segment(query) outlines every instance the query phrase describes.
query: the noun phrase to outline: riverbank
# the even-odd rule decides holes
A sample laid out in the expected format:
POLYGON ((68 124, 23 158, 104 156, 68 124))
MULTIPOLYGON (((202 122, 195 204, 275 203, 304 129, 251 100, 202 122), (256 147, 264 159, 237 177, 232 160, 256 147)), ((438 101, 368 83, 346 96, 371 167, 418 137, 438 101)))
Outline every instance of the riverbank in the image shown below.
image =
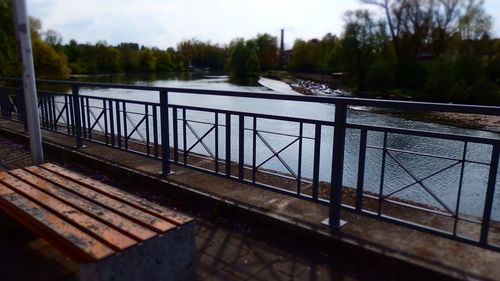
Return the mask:
POLYGON ((449 112, 432 112, 429 116, 433 122, 439 122, 443 123, 448 122, 452 125, 456 124, 457 122, 464 126, 467 126, 473 128, 479 128, 485 130, 492 131, 500 133, 500 116, 494 116, 475 114, 447 113, 449 112))
MULTIPOLYGON (((363 107, 362 109, 357 108, 354 110, 363 110, 376 113, 392 115, 398 117, 411 120, 435 123, 459 127, 489 131, 497 133, 500 133, 500 116, 495 116, 476 114, 467 114, 443 112, 436 112, 432 111, 428 112, 417 111, 380 109, 376 108, 363 107)), ((333 88, 326 84, 314 81, 295 78, 288 75, 286 76, 267 76, 267 78, 281 81, 289 85, 295 92, 306 95, 327 96, 351 96, 351 93, 345 90, 333 88)))

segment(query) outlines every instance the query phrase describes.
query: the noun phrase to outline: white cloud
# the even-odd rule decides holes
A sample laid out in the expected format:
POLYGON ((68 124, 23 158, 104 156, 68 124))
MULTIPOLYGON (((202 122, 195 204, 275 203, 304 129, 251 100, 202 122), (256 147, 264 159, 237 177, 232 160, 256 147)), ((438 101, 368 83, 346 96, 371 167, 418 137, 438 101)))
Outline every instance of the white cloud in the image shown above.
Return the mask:
MULTIPOLYGON (((42 21, 44 29, 54 29, 62 33, 65 41, 75 39, 79 42, 95 42, 102 39, 112 44, 123 42, 136 42, 149 46, 157 46, 162 48, 173 46, 183 39, 195 38, 220 43, 226 43, 237 37, 249 38, 265 32, 278 36, 281 28, 285 28, 286 43, 290 47, 297 38, 307 39, 321 37, 328 32, 339 34, 343 25, 342 16, 345 10, 372 7, 359 4, 358 0, 310 0, 306 1, 290 0, 146 0, 28 0, 28 12, 42 21)), ((488 0, 487 5, 488 12, 498 18, 500 8, 496 0, 488 0)))

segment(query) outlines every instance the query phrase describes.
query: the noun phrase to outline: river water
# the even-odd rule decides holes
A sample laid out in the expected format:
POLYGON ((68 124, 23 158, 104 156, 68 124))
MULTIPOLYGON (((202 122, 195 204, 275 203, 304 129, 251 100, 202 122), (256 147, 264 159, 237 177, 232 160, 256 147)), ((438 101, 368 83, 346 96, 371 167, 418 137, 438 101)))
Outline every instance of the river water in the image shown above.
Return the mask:
MULTIPOLYGON (((436 175, 431 175, 457 162, 456 161, 399 152, 391 153, 413 176, 413 178, 390 157, 386 157, 386 165, 383 194, 388 194, 415 182, 414 176, 419 180, 427 178, 421 182, 443 202, 437 202, 419 183, 394 194, 393 196, 443 208, 443 203, 451 210, 455 210, 460 179, 461 165, 459 164, 436 175)), ((168 98, 171 104, 195 106, 209 108, 297 117, 315 120, 333 121, 335 106, 327 104, 267 100, 231 97, 219 97, 181 93, 171 93, 168 98)), ((261 79, 257 84, 241 85, 232 83, 224 76, 179 77, 175 76, 148 78, 132 77, 101 77, 99 82, 117 82, 138 85, 199 89, 225 90, 266 93, 270 95, 295 94, 286 83, 268 79, 261 79)), ((348 123, 423 130, 498 139, 500 135, 496 133, 404 119, 382 114, 377 114, 361 108, 355 108, 348 111, 348 123)), ((477 163, 466 163, 464 167, 463 185, 459 213, 480 216, 483 211, 489 166, 477 163)), ((462 142, 394 134, 388 134, 387 147, 395 149, 430 154, 458 159, 462 159, 464 146, 462 142)), ((262 135, 277 152, 296 138, 268 133, 274 132, 298 136, 300 124, 266 119, 258 119, 257 129, 263 131, 262 135)), ((347 130, 344 170, 344 185, 355 187, 357 183, 359 140, 359 130, 347 130)), ((158 102, 158 93, 133 90, 83 88, 80 94, 122 99, 158 102)), ((381 180, 382 152, 368 147, 365 171, 365 190, 378 193, 381 180)), ((322 133, 320 179, 330 182, 333 128, 323 126, 322 133)), ((488 163, 491 156, 491 146, 469 143, 466 152, 466 159, 470 161, 488 163)), ((303 146, 302 177, 312 178, 313 148, 313 140, 304 139, 303 146)), ((297 174, 298 142, 279 154, 297 174)), ((210 113, 188 111, 187 119, 209 122, 214 122, 214 115, 210 113)), ((245 134, 245 164, 252 164, 252 133, 248 130, 245 134)), ((257 144, 257 165, 269 157, 273 153, 258 139, 257 144)), ((494 220, 500 220, 500 172, 498 176, 493 213, 494 220)), ((376 132, 369 132, 368 137, 368 146, 382 146, 383 134, 376 132)), ((262 167, 287 173, 289 171, 274 157, 262 167)), ((193 128, 201 135, 211 127, 207 125, 192 123, 193 128)), ((303 133, 305 137, 314 137, 314 126, 305 124, 303 133)), ((220 130, 220 157, 224 158, 224 131, 220 130)), ((213 132, 206 137, 206 143, 213 152, 214 142, 213 132)), ((237 144, 231 146, 233 160, 238 161, 237 144)), ((237 119, 232 121, 234 138, 238 138, 237 119)), ((203 146, 198 145, 192 151, 208 155, 203 146)), ((188 148, 196 141, 195 136, 188 132, 188 148)), ((253 128, 252 118, 245 118, 245 128, 253 128)), ((129 110, 141 111, 143 109, 130 107, 129 110)), ((145 134, 144 126, 138 129, 145 134)), ((225 123, 221 115, 219 123, 225 123)))

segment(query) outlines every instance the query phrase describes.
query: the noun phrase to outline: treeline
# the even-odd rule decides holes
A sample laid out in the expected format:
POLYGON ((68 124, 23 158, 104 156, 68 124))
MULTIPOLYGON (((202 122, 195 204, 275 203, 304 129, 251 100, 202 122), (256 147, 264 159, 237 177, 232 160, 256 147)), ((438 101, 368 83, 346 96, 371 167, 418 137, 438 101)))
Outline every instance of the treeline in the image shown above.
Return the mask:
POLYGON ((171 48, 165 50, 161 50, 157 48, 148 48, 135 43, 122 43, 116 46, 109 45, 103 41, 98 42, 95 44, 86 44, 78 43, 74 40, 65 45, 59 44, 51 45, 57 50, 62 53, 67 57, 69 66, 72 74, 89 74, 114 73, 159 72, 180 71, 184 70, 177 53, 171 48))
POLYGON ((437 101, 475 103, 500 103, 500 40, 490 38, 491 18, 484 11, 482 1, 467 0, 418 1, 374 0, 361 1, 382 8, 386 18, 377 19, 370 11, 362 10, 346 13, 344 30, 341 38, 328 34, 319 40, 315 39, 307 41, 297 40, 293 46, 290 67, 293 71, 326 73, 339 72, 345 73, 350 87, 359 94, 405 97, 437 101))

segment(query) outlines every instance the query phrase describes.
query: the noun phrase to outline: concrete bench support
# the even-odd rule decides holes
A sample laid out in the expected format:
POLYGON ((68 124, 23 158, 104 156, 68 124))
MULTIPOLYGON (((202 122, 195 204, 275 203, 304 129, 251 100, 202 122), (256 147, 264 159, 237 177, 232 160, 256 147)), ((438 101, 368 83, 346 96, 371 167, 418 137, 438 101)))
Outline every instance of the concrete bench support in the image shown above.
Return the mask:
POLYGON ((140 280, 191 281, 196 280, 195 262, 195 243, 194 238, 195 232, 194 227, 194 223, 191 222, 176 229, 155 237, 131 248, 125 250, 118 254, 106 258, 96 263, 82 264, 79 267, 80 280, 85 281, 95 281, 116 280, 131 281, 140 280))

